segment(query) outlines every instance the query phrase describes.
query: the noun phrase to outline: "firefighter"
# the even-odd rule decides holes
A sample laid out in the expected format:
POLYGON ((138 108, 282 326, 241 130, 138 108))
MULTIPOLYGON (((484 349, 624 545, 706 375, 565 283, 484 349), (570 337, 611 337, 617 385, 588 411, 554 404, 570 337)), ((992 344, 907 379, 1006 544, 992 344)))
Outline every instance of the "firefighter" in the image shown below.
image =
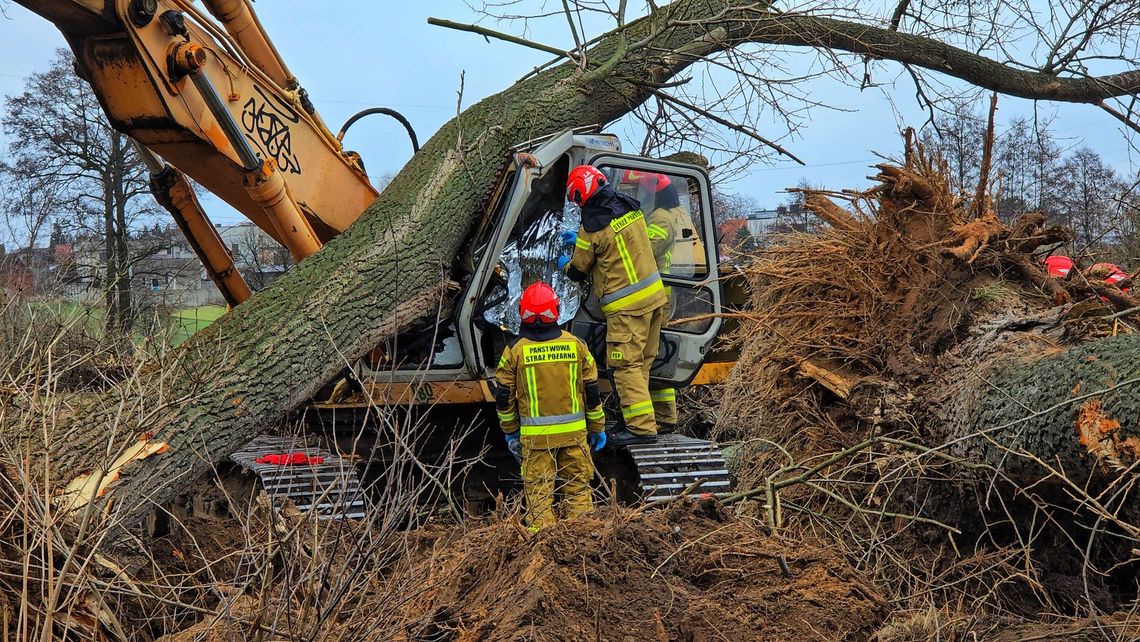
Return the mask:
POLYGON ((571 170, 567 184, 567 199, 581 206, 581 225, 573 237, 574 249, 572 257, 561 257, 558 264, 572 281, 580 282, 590 275, 607 321, 606 342, 607 365, 612 369, 615 389, 620 400, 625 429, 613 433, 608 440, 615 445, 655 442, 658 431, 649 386, 649 372, 658 350, 667 297, 653 254, 645 218, 636 200, 612 189, 602 172, 589 164, 571 170))
MULTIPOLYGON (((1120 266, 1110 263, 1096 263, 1089 268, 1089 274, 1094 275, 1099 277, 1103 276, 1103 282, 1106 284, 1115 285, 1127 279, 1129 275, 1120 266)), ((1130 288, 1124 287, 1120 290, 1125 293, 1129 292, 1130 288)))
POLYGON ((606 438, 596 364, 584 342, 558 327, 559 301, 550 285, 538 282, 525 289, 520 302, 521 327, 519 339, 504 350, 496 371, 496 409, 509 449, 520 458, 527 508, 526 524, 533 532, 551 526, 556 520, 553 505, 557 482, 561 482, 561 513, 568 519, 590 512, 593 508, 590 484, 594 471, 588 447, 599 450, 605 446, 606 438))
MULTIPOLYGON (((640 194, 652 195, 653 209, 647 220, 647 231, 658 271, 662 274, 672 273, 675 252, 682 243, 692 245, 696 239, 688 213, 681 205, 678 193, 670 178, 663 174, 629 170, 623 173, 623 182, 637 184, 640 194)), ((678 420, 675 388, 669 387, 650 390, 658 434, 667 434, 675 431, 678 420)), ((675 302, 672 296, 671 288, 665 286, 666 297, 665 318, 672 319, 675 302)))

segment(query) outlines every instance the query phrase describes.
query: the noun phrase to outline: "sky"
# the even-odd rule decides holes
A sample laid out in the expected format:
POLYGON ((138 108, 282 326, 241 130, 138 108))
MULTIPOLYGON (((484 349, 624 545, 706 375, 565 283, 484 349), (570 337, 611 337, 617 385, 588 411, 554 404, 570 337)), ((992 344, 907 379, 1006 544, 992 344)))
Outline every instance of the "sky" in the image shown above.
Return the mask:
MULTIPOLYGON (((544 53, 468 33, 427 25, 429 15, 467 23, 478 19, 467 4, 458 0, 426 2, 273 0, 254 3, 255 9, 288 65, 306 88, 319 112, 334 131, 352 114, 369 106, 396 108, 411 120, 422 143, 455 114, 461 73, 464 77, 462 103, 465 107, 503 89, 551 56, 544 53)), ((743 176, 721 186, 727 192, 750 195, 763 207, 775 207, 788 197, 781 191, 803 180, 831 189, 868 187, 869 166, 876 161, 875 153, 897 154, 901 148, 900 126, 921 126, 926 114, 915 102, 913 85, 893 64, 881 65, 875 79, 885 86, 860 92, 828 78, 812 81, 812 97, 824 103, 843 106, 847 111, 815 110, 797 137, 781 142, 806 163, 803 167, 785 159, 749 166, 743 176)), ((998 117, 999 128, 1015 116, 1036 114, 1043 118, 1055 117, 1052 130, 1066 147, 1091 146, 1122 174, 1135 177, 1140 159, 1134 158, 1122 129, 1106 114, 1088 105, 1056 105, 1002 97, 998 117)), ((27 75, 47 69, 56 48, 66 46, 61 35, 49 22, 6 0, 0 2, 0 95, 18 94, 27 75)), ((392 119, 372 117, 356 123, 346 138, 346 146, 361 153, 372 177, 397 171, 413 152, 403 129, 392 119)), ((519 34, 563 48, 573 44, 567 29, 555 22, 548 25, 487 24, 490 28, 519 34)), ((226 224, 241 221, 241 216, 214 198, 204 202, 214 222, 226 224)), ((608 129, 622 137, 625 151, 637 151, 640 141, 633 125, 621 121, 608 129)))

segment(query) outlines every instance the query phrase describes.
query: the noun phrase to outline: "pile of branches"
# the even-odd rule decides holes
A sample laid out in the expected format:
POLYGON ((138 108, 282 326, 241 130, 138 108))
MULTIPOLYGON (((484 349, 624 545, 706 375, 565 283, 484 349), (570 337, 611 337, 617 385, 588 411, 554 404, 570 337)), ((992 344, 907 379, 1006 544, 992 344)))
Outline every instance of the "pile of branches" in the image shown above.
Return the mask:
POLYGON ((1076 301, 1082 304, 1066 308, 1066 341, 1075 342, 1110 332, 1131 331, 1134 326, 1120 320, 1137 314, 1140 297, 1128 294, 1132 278, 1108 285, 1098 273, 1073 270, 1064 280, 1048 276, 1040 255, 1072 240, 1071 230, 1047 223, 1043 214, 1026 214, 1008 226, 996 216, 985 176, 976 194, 965 196, 953 186, 945 162, 908 138, 904 162, 878 164, 877 186, 859 193, 804 190, 806 207, 829 225, 818 232, 783 235, 776 243, 753 253, 743 268, 751 296, 735 341, 742 349, 737 375, 730 381, 725 396, 734 402, 722 410, 721 437, 747 437, 747 425, 765 423, 768 437, 787 445, 826 439, 827 435, 810 434, 813 425, 835 426, 850 418, 829 401, 850 401, 862 385, 915 384, 928 380, 936 368, 936 358, 963 341, 981 322, 995 315, 1033 315, 1076 301), (772 426, 786 426, 787 434, 771 433, 772 426), (1114 323, 1091 323, 1098 317, 1114 323))
MULTIPOLYGON (((903 161, 879 163, 874 188, 857 192, 805 191, 806 206, 828 225, 816 233, 793 233, 754 253, 744 268, 751 296, 735 338, 742 354, 724 389, 717 431, 720 440, 738 442, 733 457, 742 491, 729 500, 757 513, 775 529, 826 530, 889 592, 901 611, 944 624, 951 618, 969 630, 982 617, 1037 617, 1043 613, 1074 615, 1140 609, 1135 582, 1126 578, 1140 566, 1140 519, 1132 498, 1139 456, 1112 461, 1088 447, 1089 459, 1109 472, 1098 486, 1087 485, 1056 462, 1043 460, 976 427, 977 410, 997 388, 990 369, 1012 356, 1031 362, 1100 336, 1131 333, 1138 326, 1140 299, 1125 292, 1131 280, 1109 285, 1094 274, 1075 270, 1065 280, 1048 276, 1041 258, 1072 239, 1070 231, 1031 213, 1007 224, 995 215, 989 173, 993 113, 978 187, 968 195, 953 185, 944 161, 908 138, 903 161), (1009 461, 1027 459, 1047 485, 1011 478, 1009 461), (971 406, 972 421, 963 421, 959 406, 971 406)), ((1098 427, 1080 438, 1105 440, 1121 424, 1102 412, 1094 395, 1076 419, 1098 427)), ((1091 363, 1111 353, 1114 346, 1101 345, 1087 357, 1091 363)), ((1027 419, 1048 417, 1022 404, 1027 419)))

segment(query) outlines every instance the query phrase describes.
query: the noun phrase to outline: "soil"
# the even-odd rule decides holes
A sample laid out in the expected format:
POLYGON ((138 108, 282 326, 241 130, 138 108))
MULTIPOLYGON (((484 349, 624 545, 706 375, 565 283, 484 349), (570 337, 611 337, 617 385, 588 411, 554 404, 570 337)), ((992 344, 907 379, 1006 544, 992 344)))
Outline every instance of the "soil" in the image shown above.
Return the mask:
MULTIPOLYGON (((320 639, 455 642, 635 641, 868 640, 890 611, 887 604, 833 547, 818 541, 788 541, 763 532, 710 501, 679 503, 666 510, 644 513, 611 507, 534 534, 526 531, 515 517, 464 527, 443 528, 438 523, 401 534, 406 558, 392 563, 366 594, 349 597, 354 607, 320 639)), ((267 605, 255 596, 243 595, 224 600, 215 615, 199 616, 197 623, 160 639, 164 642, 247 640, 259 625, 268 640, 283 632, 279 625, 290 618, 265 614, 267 605)))
POLYGON ((474 641, 639 640, 865 640, 887 613, 886 604, 833 548, 819 542, 787 542, 763 533, 708 501, 696 504, 681 504, 662 512, 605 511, 558 525, 533 536, 512 521, 495 523, 437 543, 434 552, 409 572, 421 573, 430 590, 403 611, 405 640, 474 641))

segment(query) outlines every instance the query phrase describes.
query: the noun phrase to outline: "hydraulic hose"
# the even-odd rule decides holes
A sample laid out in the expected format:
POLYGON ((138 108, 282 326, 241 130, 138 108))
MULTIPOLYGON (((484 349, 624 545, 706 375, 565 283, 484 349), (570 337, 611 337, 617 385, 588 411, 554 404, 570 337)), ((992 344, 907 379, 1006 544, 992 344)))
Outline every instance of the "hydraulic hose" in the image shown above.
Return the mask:
POLYGON ((408 120, 400 113, 395 110, 384 107, 373 107, 361 111, 355 114, 348 119, 341 128, 336 137, 338 141, 341 141, 348 130, 355 122, 364 117, 369 115, 378 114, 388 115, 400 122, 406 130, 411 140, 414 152, 418 154, 419 148, 418 138, 412 126, 408 120))

